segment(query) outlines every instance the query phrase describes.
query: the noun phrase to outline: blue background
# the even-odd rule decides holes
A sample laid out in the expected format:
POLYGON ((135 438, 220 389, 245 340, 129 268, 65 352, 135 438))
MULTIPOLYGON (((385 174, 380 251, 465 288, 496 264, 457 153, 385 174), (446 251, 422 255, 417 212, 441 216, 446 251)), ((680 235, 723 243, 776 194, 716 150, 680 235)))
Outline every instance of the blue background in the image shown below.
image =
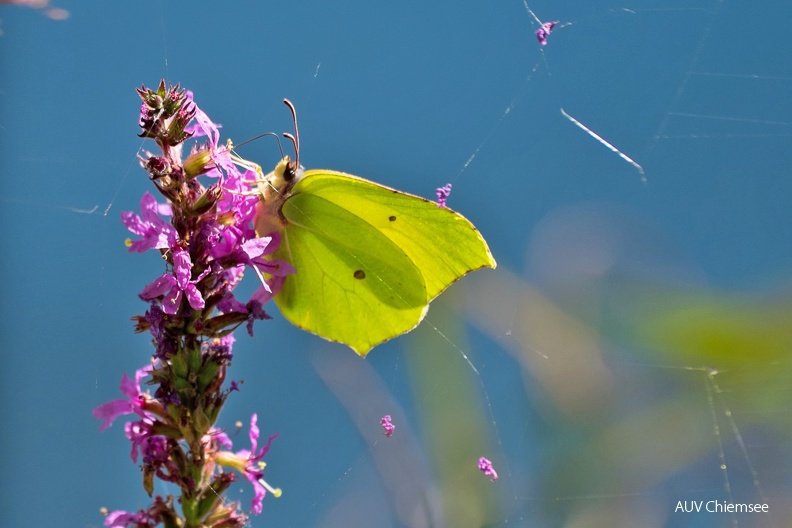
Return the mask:
MULTIPOLYGON (((487 238, 500 267, 468 276, 435 303, 417 332, 376 349, 364 361, 345 348, 302 333, 281 319, 258 323, 254 340, 239 332, 231 378, 245 380, 242 392, 232 396, 219 422, 230 431, 257 411, 263 435, 280 432, 268 456, 267 479, 285 491, 281 499, 268 498, 252 526, 430 526, 537 526, 732 526, 783 526, 792 520, 789 282, 792 269, 792 70, 788 2, 533 2, 530 7, 544 20, 561 20, 544 49, 535 40, 536 23, 519 0, 417 2, 63 2, 69 20, 52 21, 33 9, 2 6, 0 119, 2 182, 2 408, 3 526, 101 526, 100 508, 134 510, 148 505, 120 422, 101 434, 90 410, 118 396, 120 376, 144 365, 152 352, 147 335, 133 335, 130 317, 146 310, 137 293, 164 270, 155 254, 127 254, 119 212, 134 210, 150 183, 135 159, 140 150, 154 147, 136 137, 139 102, 133 88, 166 80, 194 91, 197 104, 237 143, 264 132, 292 129, 283 96, 297 105, 305 167, 337 169, 433 199, 435 188, 452 181, 451 207, 465 214, 487 238), (772 515, 674 514, 678 501, 710 500, 769 503, 772 515), (644 167, 646 177, 561 115, 562 108, 644 167), (493 484, 474 467, 479 455, 491 458, 502 478, 493 484), (395 437, 384 439, 377 421, 389 412, 397 426, 395 437)), ((273 141, 245 145, 242 155, 270 168, 279 158, 273 141)), ((240 482, 229 495, 248 504, 250 487, 240 482)), ((235 448, 247 447, 247 426, 236 437, 235 448)), ((176 492, 159 484, 157 494, 176 492)))

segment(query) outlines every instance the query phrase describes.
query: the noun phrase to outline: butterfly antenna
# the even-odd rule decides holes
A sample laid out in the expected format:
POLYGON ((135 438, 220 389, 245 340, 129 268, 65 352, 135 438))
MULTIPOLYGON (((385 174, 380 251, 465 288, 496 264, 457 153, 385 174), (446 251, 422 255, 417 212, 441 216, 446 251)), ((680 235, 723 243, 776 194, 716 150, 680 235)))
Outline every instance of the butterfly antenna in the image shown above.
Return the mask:
POLYGON ((254 137, 243 142, 233 146, 233 149, 236 149, 242 146, 252 142, 263 137, 270 136, 274 136, 278 144, 281 155, 283 158, 283 149, 281 144, 279 135, 274 132, 267 132, 254 137))
POLYGON ((291 112, 293 119, 294 128, 295 134, 293 135, 289 133, 284 133, 283 136, 290 140, 293 144, 295 149, 295 158, 296 166, 299 167, 300 166, 299 162, 300 146, 298 125, 297 121, 296 110, 293 104, 290 100, 284 98, 283 102, 287 105, 291 112))

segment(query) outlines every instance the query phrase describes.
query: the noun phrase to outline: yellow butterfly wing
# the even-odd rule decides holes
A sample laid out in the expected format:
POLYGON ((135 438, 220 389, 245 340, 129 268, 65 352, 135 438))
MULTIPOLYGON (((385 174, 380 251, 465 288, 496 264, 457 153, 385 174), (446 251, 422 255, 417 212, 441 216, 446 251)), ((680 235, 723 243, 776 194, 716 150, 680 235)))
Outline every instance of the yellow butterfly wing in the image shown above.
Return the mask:
POLYGON ((486 243, 474 226, 460 214, 420 197, 401 192, 351 175, 326 170, 310 170, 294 187, 280 210, 287 223, 282 232, 282 244, 273 257, 288 260, 298 272, 289 276, 275 300, 284 316, 294 324, 327 339, 344 343, 363 356, 374 346, 411 330, 423 319, 430 301, 456 280, 473 270, 497 266, 486 243))

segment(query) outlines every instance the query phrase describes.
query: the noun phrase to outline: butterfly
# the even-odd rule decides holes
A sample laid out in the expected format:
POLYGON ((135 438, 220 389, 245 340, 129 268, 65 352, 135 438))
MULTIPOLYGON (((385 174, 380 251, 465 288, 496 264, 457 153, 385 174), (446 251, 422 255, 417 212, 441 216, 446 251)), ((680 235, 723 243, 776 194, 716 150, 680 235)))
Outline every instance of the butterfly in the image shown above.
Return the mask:
POLYGON ((484 239, 471 222, 458 213, 428 200, 352 175, 330 170, 305 170, 299 163, 299 138, 295 108, 289 100, 283 100, 292 112, 296 134, 284 134, 295 146, 296 160, 284 156, 271 173, 257 180, 258 203, 254 222, 257 236, 280 233, 281 245, 269 258, 287 260, 297 271, 288 277, 274 299, 284 317, 297 326, 328 340, 346 344, 363 357, 374 347, 415 328, 425 316, 430 302, 454 282, 469 272, 483 268, 496 268, 496 263, 484 239))

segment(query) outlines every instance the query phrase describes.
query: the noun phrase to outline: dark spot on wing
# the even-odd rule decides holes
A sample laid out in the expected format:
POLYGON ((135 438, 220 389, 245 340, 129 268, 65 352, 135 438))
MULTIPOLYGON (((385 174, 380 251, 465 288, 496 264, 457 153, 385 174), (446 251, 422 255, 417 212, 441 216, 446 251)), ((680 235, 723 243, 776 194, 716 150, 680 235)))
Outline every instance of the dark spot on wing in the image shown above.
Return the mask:
POLYGON ((396 216, 395 215, 391 215, 390 217, 389 215, 389 221, 394 222, 396 220, 396 216))
POLYGON ((354 278, 360 280, 364 279, 366 276, 365 272, 363 270, 357 269, 353 274, 354 278))

